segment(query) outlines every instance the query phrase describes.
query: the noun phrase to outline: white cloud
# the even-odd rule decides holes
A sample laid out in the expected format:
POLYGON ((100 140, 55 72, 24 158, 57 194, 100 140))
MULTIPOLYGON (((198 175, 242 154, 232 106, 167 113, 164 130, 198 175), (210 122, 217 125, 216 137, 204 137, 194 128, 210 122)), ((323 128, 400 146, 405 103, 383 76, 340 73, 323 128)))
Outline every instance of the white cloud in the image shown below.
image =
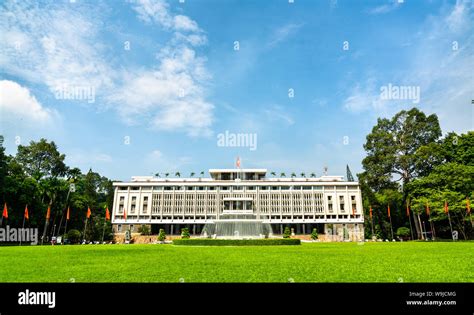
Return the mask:
POLYGON ((54 118, 57 118, 57 113, 53 110, 45 107, 32 95, 28 89, 13 81, 5 80, 0 80, 0 109, 2 113, 2 120, 8 120, 8 118, 14 117, 18 119, 23 119, 31 122, 43 124, 52 122, 54 118))
POLYGON ((7 73, 32 83, 45 84, 54 95, 57 89, 66 86, 93 87, 97 105, 116 111, 126 123, 145 122, 154 129, 186 132, 192 136, 208 134, 213 120, 213 105, 206 100, 206 94, 208 83, 211 78, 205 66, 205 58, 198 57, 194 47, 207 44, 207 38, 196 22, 186 16, 172 14, 167 3, 161 0, 136 0, 131 3, 139 19, 153 26, 157 25, 171 34, 171 39, 165 43, 156 55, 157 62, 145 68, 139 68, 135 65, 126 67, 116 64, 116 59, 110 57, 110 48, 103 43, 104 24, 107 12, 104 3, 98 4, 96 10, 92 10, 86 5, 82 6, 56 3, 48 6, 9 1, 5 2, 5 9, 0 12, 0 30, 7 40, 0 50, 0 67, 7 73))
POLYGON ((282 106, 277 105, 273 105, 268 108, 264 109, 263 111, 269 121, 280 121, 287 125, 292 125, 294 124, 294 120, 285 110, 282 106))
POLYGON ((177 30, 187 31, 196 32, 200 30, 196 22, 192 20, 186 16, 180 15, 178 15, 174 17, 174 28, 177 30))
POLYGON ((474 17, 473 8, 467 1, 458 1, 453 7, 443 7, 438 15, 428 17, 420 29, 411 40, 417 43, 411 51, 412 56, 404 68, 399 66, 401 74, 391 78, 389 73, 382 78, 380 73, 376 76, 372 74, 369 78, 354 86, 345 100, 343 105, 345 109, 354 112, 370 112, 375 116, 390 116, 402 109, 410 108, 415 105, 411 102, 388 100, 380 100, 380 86, 390 83, 400 85, 419 86, 421 91, 421 101, 416 106, 429 114, 434 113, 438 115, 443 131, 465 132, 473 128, 472 89, 474 85, 474 77, 471 72, 474 64, 474 17), (458 50, 453 49, 454 41, 458 46, 458 50))
POLYGON ((289 37, 294 35, 303 25, 304 24, 298 24, 290 23, 276 29, 272 35, 269 41, 268 45, 269 47, 273 47, 289 38, 289 37))
POLYGON ((186 156, 176 157, 171 157, 166 155, 159 150, 155 149, 146 155, 144 161, 145 165, 151 170, 155 172, 157 171, 161 174, 165 172, 172 172, 181 170, 184 166, 192 163, 192 159, 186 156))
POLYGON ((96 43, 100 22, 96 20, 97 16, 90 18, 85 16, 79 11, 75 11, 67 7, 32 6, 25 2, 15 2, 7 1, 5 5, 6 9, 0 13, 0 31, 10 39, 0 51, 0 65, 9 73, 33 82, 46 84, 53 93, 60 85, 93 86, 97 91, 111 86, 113 70, 101 54, 101 46, 96 43))
POLYGON ((183 15, 177 15, 173 16, 170 11, 168 5, 165 0, 131 0, 132 7, 137 13, 139 19, 147 23, 155 23, 162 26, 167 29, 182 31, 198 32, 200 29, 197 23, 188 17, 183 15))
POLYGON ((384 4, 368 10, 368 13, 373 15, 384 14, 388 13, 398 8, 402 3, 401 3, 397 0, 391 0, 390 3, 384 4))
POLYGON ((206 87, 211 77, 205 66, 205 58, 199 57, 193 47, 205 44, 207 39, 198 26, 196 22, 183 15, 173 15, 164 1, 141 0, 135 1, 133 7, 138 14, 139 18, 147 22, 154 23, 173 30, 173 37, 170 41, 156 56, 160 63, 153 69, 143 69, 125 74, 124 84, 110 98, 113 102, 123 104, 118 109, 120 116, 129 123, 133 124, 144 119, 148 121, 152 128, 160 130, 182 130, 192 136, 207 135, 211 134, 210 127, 213 121, 213 105, 206 100, 206 87))
POLYGON ((379 113, 385 110, 386 101, 381 100, 380 95, 380 91, 376 87, 376 79, 373 77, 368 77, 365 82, 359 83, 352 87, 350 95, 344 100, 343 107, 347 110, 353 112, 373 111, 379 113))

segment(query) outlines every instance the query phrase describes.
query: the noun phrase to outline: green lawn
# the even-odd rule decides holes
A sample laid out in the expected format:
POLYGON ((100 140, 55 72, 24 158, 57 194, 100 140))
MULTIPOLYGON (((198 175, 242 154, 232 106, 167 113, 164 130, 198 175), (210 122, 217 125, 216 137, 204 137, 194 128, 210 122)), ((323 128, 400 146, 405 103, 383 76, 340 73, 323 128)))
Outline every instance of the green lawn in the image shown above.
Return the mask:
POLYGON ((0 282, 177 282, 181 280, 187 282, 398 282, 474 282, 474 242, 440 243, 406 242, 404 243, 367 243, 360 245, 356 243, 306 243, 299 246, 271 246, 207 247, 160 245, 109 245, 0 247, 0 282))

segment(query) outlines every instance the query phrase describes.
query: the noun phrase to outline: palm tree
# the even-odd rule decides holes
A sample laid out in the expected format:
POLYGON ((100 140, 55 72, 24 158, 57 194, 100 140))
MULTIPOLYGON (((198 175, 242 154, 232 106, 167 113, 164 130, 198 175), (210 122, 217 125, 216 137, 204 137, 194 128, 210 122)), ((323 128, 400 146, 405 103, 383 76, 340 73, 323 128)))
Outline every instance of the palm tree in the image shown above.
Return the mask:
POLYGON ((280 175, 280 177, 286 177, 286 175, 283 171, 280 175))
POLYGON ((160 177, 160 173, 156 173, 155 175, 156 177, 160 177))
POLYGON ((293 178, 297 176, 296 175, 293 171, 291 174, 292 179, 293 178))
POLYGON ((307 175, 303 172, 299 174, 302 176, 300 177, 305 177, 307 175))
POLYGON ((190 175, 190 177, 194 177, 195 173, 193 172, 191 172, 190 175))
POLYGON ((168 177, 169 175, 169 173, 165 173, 165 177, 168 177))
POLYGON ((204 171, 201 171, 200 173, 201 177, 204 176, 204 171))
POLYGON ((180 177, 181 176, 180 172, 176 172, 175 175, 176 177, 180 177))
POLYGON ((310 174, 310 177, 314 178, 315 176, 316 178, 316 174, 314 172, 310 174))
POLYGON ((276 176, 276 172, 272 171, 274 172, 271 172, 271 174, 274 178, 276 176))

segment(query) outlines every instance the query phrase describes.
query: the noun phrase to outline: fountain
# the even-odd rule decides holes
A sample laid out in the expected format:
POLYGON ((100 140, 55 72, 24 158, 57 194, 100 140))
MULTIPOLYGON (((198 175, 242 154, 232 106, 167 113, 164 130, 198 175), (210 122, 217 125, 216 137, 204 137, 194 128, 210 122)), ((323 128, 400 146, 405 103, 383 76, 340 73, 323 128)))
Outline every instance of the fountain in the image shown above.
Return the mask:
POLYGON ((212 238, 223 239, 248 239, 267 238, 272 232, 271 225, 268 223, 264 223, 263 220, 258 219, 255 214, 224 213, 220 215, 220 217, 211 223, 207 223, 203 229, 202 238, 212 234, 212 238))

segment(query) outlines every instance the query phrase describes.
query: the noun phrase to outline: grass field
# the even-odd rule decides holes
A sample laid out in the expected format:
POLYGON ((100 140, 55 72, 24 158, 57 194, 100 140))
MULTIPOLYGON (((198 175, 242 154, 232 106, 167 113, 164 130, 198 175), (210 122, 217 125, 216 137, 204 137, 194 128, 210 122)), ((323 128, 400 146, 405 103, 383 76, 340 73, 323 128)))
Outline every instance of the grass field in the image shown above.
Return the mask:
POLYGON ((290 281, 303 282, 474 282, 474 242, 443 243, 399 242, 395 243, 367 243, 360 245, 356 243, 307 243, 297 246, 196 247, 165 245, 109 245, 0 247, 0 282, 180 282, 286 282, 290 281))

